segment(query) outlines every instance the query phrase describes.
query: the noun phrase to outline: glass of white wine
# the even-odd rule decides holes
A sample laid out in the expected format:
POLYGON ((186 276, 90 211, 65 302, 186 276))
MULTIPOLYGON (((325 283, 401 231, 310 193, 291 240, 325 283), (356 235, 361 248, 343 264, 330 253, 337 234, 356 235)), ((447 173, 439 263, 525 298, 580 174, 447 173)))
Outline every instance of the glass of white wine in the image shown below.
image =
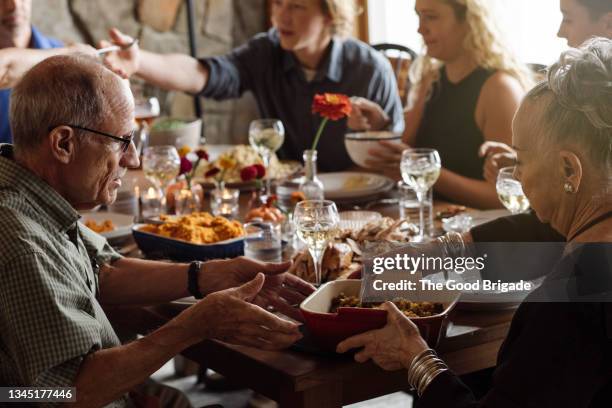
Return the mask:
POLYGON ((419 204, 419 235, 413 239, 417 242, 423 242, 425 238, 424 206, 428 191, 435 183, 440 175, 441 165, 441 160, 439 154, 436 149, 422 148, 411 148, 403 151, 400 166, 402 177, 405 183, 409 185, 416 193, 419 204))
POLYGON ((500 170, 497 177, 496 186, 496 190, 499 198, 503 205, 513 214, 518 214, 526 211, 531 207, 528 199, 524 193, 520 182, 514 176, 515 167, 505 167, 500 170))
POLYGON ((272 155, 281 147, 284 142, 285 132, 284 127, 281 121, 277 119, 259 119, 251 122, 249 129, 249 142, 251 146, 262 158, 263 164, 266 169, 266 195, 271 196, 271 178, 269 172, 269 168, 272 155))
POLYGON ((298 237, 306 244, 311 255, 315 269, 315 286, 319 286, 321 282, 322 259, 329 242, 331 242, 337 233, 337 229, 339 222, 339 217, 338 210, 334 202, 326 200, 305 200, 297 204, 293 214, 293 217, 297 232, 298 237))
MULTIPOLYGON (((162 199, 165 202, 165 191, 169 184, 173 182, 175 178, 179 175, 180 167, 180 158, 177 149, 173 146, 167 146, 153 146, 145 148, 143 154, 143 171, 145 176, 158 188, 163 192, 162 199)), ((162 207, 165 205, 162 202, 162 207)))

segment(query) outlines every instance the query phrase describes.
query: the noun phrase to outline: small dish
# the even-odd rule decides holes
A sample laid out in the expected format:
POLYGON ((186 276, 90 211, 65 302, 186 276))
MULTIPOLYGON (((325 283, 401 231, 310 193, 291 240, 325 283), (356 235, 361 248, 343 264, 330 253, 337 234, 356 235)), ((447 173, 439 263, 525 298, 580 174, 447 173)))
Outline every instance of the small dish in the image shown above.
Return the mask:
POLYGON ((464 233, 470 230, 473 226, 473 218, 469 214, 462 213, 455 216, 448 218, 442 218, 442 228, 447 232, 451 232, 464 233))
MULTIPOLYGON (((353 335, 380 328, 386 324, 387 314, 385 310, 379 309, 344 307, 339 308, 337 313, 330 313, 329 311, 333 298, 342 293, 348 296, 359 296, 361 285, 361 280, 338 280, 326 283, 302 302, 300 309, 304 317, 307 326, 314 339, 322 349, 333 350, 339 342, 353 335)), ((446 300, 441 302, 445 308, 442 313, 428 317, 410 318, 420 330, 423 337, 431 347, 435 347, 445 332, 448 314, 456 304, 459 294, 449 291, 440 291, 440 298, 446 300)))

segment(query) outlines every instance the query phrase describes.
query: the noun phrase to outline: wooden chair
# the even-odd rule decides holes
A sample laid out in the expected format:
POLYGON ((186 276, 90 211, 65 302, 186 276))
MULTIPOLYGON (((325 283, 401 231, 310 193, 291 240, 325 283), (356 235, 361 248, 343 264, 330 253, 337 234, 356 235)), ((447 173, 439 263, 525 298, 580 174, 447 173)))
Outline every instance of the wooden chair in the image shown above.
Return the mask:
POLYGON ((407 105, 407 100, 410 87, 409 74, 410 67, 411 65, 417 57, 417 53, 411 49, 403 45, 386 43, 372 45, 373 48, 383 53, 390 61, 395 74, 398 87, 398 91, 403 105, 407 105))

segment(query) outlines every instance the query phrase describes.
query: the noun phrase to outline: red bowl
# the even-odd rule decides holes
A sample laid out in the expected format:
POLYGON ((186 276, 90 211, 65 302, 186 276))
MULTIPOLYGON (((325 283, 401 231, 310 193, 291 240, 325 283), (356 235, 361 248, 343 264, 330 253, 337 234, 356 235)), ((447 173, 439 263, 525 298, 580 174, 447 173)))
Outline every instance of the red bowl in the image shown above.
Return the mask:
MULTIPOLYGON (((300 308, 308 328, 314 339, 321 348, 328 350, 334 350, 337 344, 347 338, 360 333, 381 328, 386 324, 387 312, 381 309, 340 307, 337 313, 330 313, 329 311, 333 298, 343 293, 347 296, 360 296, 361 280, 353 280, 339 280, 326 283, 302 302, 300 308)), ((421 334, 430 347, 435 347, 445 332, 448 314, 456 304, 459 294, 450 291, 440 295, 447 301, 440 301, 444 306, 444 311, 439 314, 427 317, 411 318, 420 330, 421 334)))

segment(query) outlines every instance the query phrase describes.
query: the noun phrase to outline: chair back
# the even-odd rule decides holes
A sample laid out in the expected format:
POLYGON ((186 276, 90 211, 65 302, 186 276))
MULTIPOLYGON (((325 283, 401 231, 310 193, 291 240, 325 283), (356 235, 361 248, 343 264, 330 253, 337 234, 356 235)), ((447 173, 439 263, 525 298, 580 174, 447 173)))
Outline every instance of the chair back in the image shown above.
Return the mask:
POLYGON ((411 65, 417 57, 417 53, 411 49, 403 45, 386 43, 372 45, 373 48, 383 53, 389 60, 393 69, 397 82, 399 95, 403 105, 407 105, 408 94, 410 89, 409 72, 411 65))

